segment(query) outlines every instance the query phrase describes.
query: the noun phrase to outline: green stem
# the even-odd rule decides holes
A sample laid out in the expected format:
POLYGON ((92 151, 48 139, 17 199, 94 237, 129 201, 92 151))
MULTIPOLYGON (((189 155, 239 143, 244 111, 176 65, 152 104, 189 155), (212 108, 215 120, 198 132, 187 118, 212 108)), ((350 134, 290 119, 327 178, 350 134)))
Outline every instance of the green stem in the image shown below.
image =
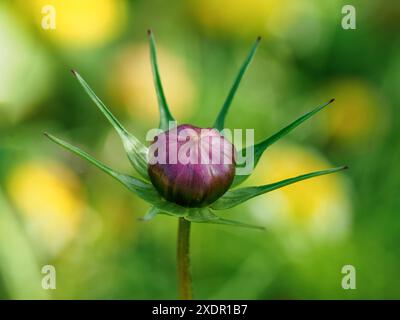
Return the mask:
POLYGON ((178 280, 179 294, 179 298, 183 300, 192 300, 192 282, 190 270, 189 244, 191 222, 186 220, 183 218, 179 218, 178 234, 177 243, 177 264, 178 280))

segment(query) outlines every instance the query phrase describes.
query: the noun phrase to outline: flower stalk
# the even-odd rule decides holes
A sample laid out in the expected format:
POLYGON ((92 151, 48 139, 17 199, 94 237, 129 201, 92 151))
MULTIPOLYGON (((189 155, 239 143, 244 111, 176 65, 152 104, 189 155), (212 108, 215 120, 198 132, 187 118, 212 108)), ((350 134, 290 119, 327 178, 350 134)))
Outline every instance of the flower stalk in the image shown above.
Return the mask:
POLYGON ((178 230, 177 245, 177 273, 178 277, 179 299, 184 300, 192 300, 192 284, 190 260, 189 252, 190 242, 190 232, 191 222, 183 218, 179 218, 178 230))

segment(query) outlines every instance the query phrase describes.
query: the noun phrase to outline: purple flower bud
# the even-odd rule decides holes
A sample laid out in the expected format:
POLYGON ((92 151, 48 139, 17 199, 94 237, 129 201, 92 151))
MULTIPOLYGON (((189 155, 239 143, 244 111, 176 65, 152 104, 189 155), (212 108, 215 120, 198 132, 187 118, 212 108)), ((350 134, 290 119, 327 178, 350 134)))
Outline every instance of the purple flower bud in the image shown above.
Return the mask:
POLYGON ((212 203, 224 194, 229 188, 233 181, 235 174, 235 147, 215 129, 209 128, 204 129, 189 125, 180 125, 156 136, 149 149, 148 166, 148 172, 152 183, 161 195, 167 200, 186 207, 203 207, 212 203))

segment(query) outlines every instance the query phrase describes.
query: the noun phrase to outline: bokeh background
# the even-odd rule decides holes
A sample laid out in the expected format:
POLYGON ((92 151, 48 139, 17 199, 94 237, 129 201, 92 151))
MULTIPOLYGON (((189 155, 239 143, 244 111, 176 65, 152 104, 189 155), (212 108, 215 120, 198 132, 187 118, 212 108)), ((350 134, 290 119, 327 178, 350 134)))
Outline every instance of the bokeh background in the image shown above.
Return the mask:
POLYGON ((47 131, 74 143, 109 165, 127 173, 132 171, 117 135, 68 71, 76 68, 109 107, 136 136, 141 137, 158 124, 157 106, 152 82, 146 33, 148 27, 154 31, 158 44, 161 75, 172 112, 180 121, 207 127, 213 122, 240 65, 256 37, 261 34, 263 41, 234 101, 226 123, 231 128, 254 128, 256 141, 266 137, 307 111, 335 97, 336 102, 268 150, 248 184, 264 184, 310 171, 346 164, 351 168, 344 173, 318 178, 272 192, 224 213, 225 217, 265 226, 266 232, 224 226, 197 224, 193 226, 191 244, 195 297, 202 299, 311 299, 400 298, 400 196, 400 135, 399 130, 400 76, 399 1, 351 1, 357 11, 357 30, 345 30, 341 27, 342 9, 347 0, 190 0, 186 1, 60 0, 0 1, 0 299, 144 299, 177 298, 175 254, 177 219, 161 216, 148 223, 138 221, 149 206, 103 173, 45 139, 42 132, 47 131), (57 273, 57 290, 42 290, 42 266, 55 265, 57 273), (356 290, 343 290, 341 268, 348 263, 356 268, 356 290), (56 7, 56 30, 43 30, 42 24, 44 4, 56 7))

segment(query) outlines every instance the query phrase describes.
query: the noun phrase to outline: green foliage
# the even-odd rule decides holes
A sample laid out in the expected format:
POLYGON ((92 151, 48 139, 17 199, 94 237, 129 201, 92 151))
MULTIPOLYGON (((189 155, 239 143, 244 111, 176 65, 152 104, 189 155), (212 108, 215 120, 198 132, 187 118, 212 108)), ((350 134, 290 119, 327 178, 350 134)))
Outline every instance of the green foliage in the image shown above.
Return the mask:
POLYGON ((250 52, 246 58, 239 71, 224 103, 218 115, 213 127, 221 131, 224 127, 225 119, 230 107, 233 99, 239 86, 244 74, 246 71, 255 54, 261 40, 261 37, 258 37, 250 52))
POLYGON ((104 115, 109 121, 117 132, 121 139, 125 150, 129 159, 133 166, 136 170, 144 179, 148 180, 147 165, 147 155, 148 151, 146 146, 145 146, 134 136, 128 132, 109 110, 101 100, 97 96, 82 77, 74 69, 72 73, 78 80, 86 92, 92 100, 104 115))
POLYGON ((300 181, 312 178, 323 175, 334 173, 348 168, 345 166, 341 167, 318 171, 302 175, 292 178, 287 179, 274 183, 261 186, 257 186, 247 187, 231 190, 225 193, 224 195, 211 205, 211 208, 218 210, 222 210, 231 208, 240 204, 250 199, 255 197, 272 191, 300 181))
MULTIPOLYGON (((273 135, 260 142, 253 146, 238 151, 242 154, 246 154, 254 152, 254 165, 253 169, 256 167, 261 157, 266 149, 274 143, 286 135, 298 126, 327 106, 332 103, 335 99, 331 99, 330 101, 320 106, 305 114, 288 125, 273 135)), ((244 182, 251 174, 246 175, 236 175, 233 183, 232 188, 244 182)))
POLYGON ((154 82, 157 95, 158 102, 160 115, 160 122, 159 126, 163 131, 167 130, 170 121, 174 121, 174 119, 170 112, 165 96, 162 85, 158 67, 156 47, 155 41, 153 33, 149 29, 148 34, 150 45, 150 53, 154 82))

